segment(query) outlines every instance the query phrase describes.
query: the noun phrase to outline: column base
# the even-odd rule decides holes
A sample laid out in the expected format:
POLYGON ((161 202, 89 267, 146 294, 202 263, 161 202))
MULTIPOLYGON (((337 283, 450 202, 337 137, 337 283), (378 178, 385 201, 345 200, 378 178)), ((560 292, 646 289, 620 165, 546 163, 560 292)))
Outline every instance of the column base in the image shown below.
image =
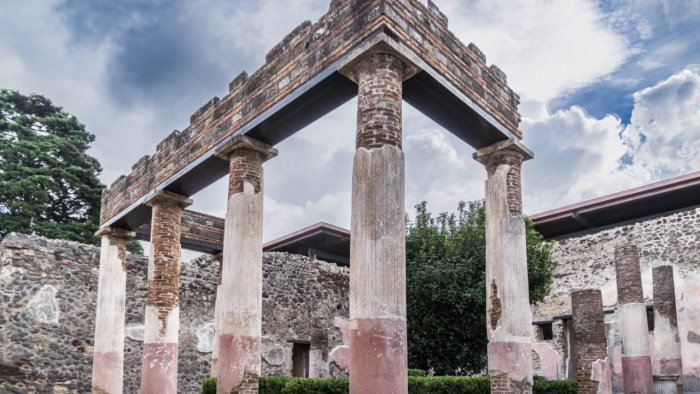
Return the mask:
POLYGON ((141 383, 141 393, 146 394, 158 393, 167 394, 177 394, 177 388, 178 343, 145 343, 143 350, 143 357, 141 383))
POLYGON ((219 349, 219 357, 217 371, 217 393, 222 394, 245 393, 258 393, 258 381, 260 373, 261 364, 260 354, 261 338, 254 336, 239 336, 232 334, 223 334, 218 337, 219 349), (257 360, 250 357, 257 357, 257 360))
POLYGON ((365 394, 374 393, 399 394, 408 392, 406 320, 397 316, 396 318, 357 318, 351 320, 350 339, 350 393, 361 393, 365 394))
POLYGON ((101 394, 121 394, 123 386, 123 371, 117 366, 123 366, 123 353, 115 352, 98 352, 93 355, 92 393, 101 394))
POLYGON ((644 394, 650 394, 654 393, 654 388, 651 371, 652 371, 651 360, 650 356, 630 356, 626 357, 622 356, 623 380, 623 388, 625 393, 644 394))
POLYGON ((530 343, 520 342, 490 342, 487 347, 488 359, 488 367, 492 394, 532 393, 532 362, 531 347, 530 343))

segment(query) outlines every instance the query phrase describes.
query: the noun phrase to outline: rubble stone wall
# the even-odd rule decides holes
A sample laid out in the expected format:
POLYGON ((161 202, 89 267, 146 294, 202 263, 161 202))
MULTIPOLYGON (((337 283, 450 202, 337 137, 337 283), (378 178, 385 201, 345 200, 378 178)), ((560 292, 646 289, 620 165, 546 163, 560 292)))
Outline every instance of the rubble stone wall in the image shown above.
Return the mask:
MULTIPOLYGON (((11 233, 0 242, 0 392, 21 393, 59 392, 82 393, 90 391, 99 252, 98 247, 11 233)), ((334 316, 348 317, 348 269, 302 256, 279 253, 265 253, 263 260, 264 289, 263 300, 263 372, 269 375, 291 375, 293 341, 310 343, 313 331, 325 326, 328 333, 328 351, 342 342, 340 332, 333 327, 334 316)), ((180 275, 179 392, 198 393, 202 378, 209 376, 215 293, 219 263, 208 254, 182 265, 180 275)), ((147 261, 144 257, 129 255, 127 259, 127 287, 125 347, 125 392, 139 392, 145 302, 147 261)))
MULTIPOLYGON (((604 308, 611 313, 605 315, 608 357, 611 362, 613 389, 621 390, 621 348, 619 318, 616 312, 618 293, 615 271, 615 247, 630 243, 639 247, 643 300, 648 305, 652 305, 653 293, 652 268, 661 265, 674 265, 674 277, 685 388, 686 392, 700 392, 700 305, 697 301, 700 297, 700 207, 695 207, 589 232, 576 234, 556 241, 553 250, 554 267, 552 288, 543 301, 533 308, 533 321, 545 321, 571 314, 571 290, 583 288, 601 289, 604 308)), ((653 330, 650 334, 650 349, 653 357, 653 330)), ((566 344, 554 344, 556 349, 566 348, 566 344)), ((567 373, 567 366, 565 361, 561 369, 567 373)))

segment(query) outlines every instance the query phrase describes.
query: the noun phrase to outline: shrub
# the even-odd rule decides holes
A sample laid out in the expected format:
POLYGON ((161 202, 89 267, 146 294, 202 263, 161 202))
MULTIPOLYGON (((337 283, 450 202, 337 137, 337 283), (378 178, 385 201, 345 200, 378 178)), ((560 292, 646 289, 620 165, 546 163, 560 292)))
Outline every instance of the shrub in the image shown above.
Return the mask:
POLYGON ((415 369, 409 368, 408 371, 408 376, 427 376, 427 371, 420 369, 415 369))
MULTIPOLYGON (((259 378, 259 394, 347 394, 349 390, 349 382, 347 378, 301 378, 268 376, 259 378)), ((490 390, 490 383, 487 376, 419 376, 411 375, 408 379, 408 393, 415 394, 488 394, 490 390)), ((552 381, 539 377, 534 377, 533 394, 575 394, 577 387, 576 382, 570 380, 552 381)), ((213 377, 204 380, 202 387, 202 394, 216 394, 216 381, 213 377)), ((410 370, 408 374, 425 373, 425 371, 417 370, 410 370)))
POLYGON ((577 394, 577 384, 575 380, 548 380, 542 377, 536 376, 534 379, 533 390, 533 394, 577 394))
POLYGON ((450 394, 454 393, 465 394, 487 394, 491 391, 488 377, 484 376, 436 376, 432 377, 422 376, 409 376, 408 391, 412 394, 450 394))
POLYGON ((205 379, 202 384, 202 388, 201 393, 204 394, 216 394, 216 378, 211 377, 206 379, 205 379))

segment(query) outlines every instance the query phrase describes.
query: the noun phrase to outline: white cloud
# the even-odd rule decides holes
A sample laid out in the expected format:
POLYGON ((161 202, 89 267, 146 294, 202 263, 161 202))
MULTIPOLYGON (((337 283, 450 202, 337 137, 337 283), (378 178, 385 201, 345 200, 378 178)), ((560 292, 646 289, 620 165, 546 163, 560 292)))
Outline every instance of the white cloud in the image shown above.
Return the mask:
POLYGON ((617 117, 610 115, 597 119, 588 115, 580 107, 572 107, 540 120, 524 120, 522 126, 526 136, 525 143, 536 152, 536 160, 525 164, 523 171, 526 212, 533 213, 550 209, 694 171, 700 170, 700 74, 696 68, 690 67, 653 86, 640 90, 634 94, 634 106, 630 125, 623 126, 617 117))
POLYGON ((498 65, 508 76, 509 84, 525 98, 547 101, 567 91, 590 84, 617 69, 633 53, 626 40, 604 21, 604 12, 598 8, 595 2, 581 0, 551 1, 524 0, 504 2, 485 0, 461 1, 442 1, 438 4, 450 19, 450 29, 465 42, 475 42, 486 55, 488 62, 498 65))

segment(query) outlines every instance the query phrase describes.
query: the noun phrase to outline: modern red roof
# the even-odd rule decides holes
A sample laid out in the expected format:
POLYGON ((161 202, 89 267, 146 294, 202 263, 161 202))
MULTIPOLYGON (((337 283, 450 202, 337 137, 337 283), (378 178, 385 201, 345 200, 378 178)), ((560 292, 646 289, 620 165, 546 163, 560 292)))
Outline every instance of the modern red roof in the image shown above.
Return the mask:
POLYGON ((547 211, 530 216, 538 230, 547 238, 559 237, 569 234, 651 216, 667 212, 700 205, 700 171, 612 194, 547 211))

